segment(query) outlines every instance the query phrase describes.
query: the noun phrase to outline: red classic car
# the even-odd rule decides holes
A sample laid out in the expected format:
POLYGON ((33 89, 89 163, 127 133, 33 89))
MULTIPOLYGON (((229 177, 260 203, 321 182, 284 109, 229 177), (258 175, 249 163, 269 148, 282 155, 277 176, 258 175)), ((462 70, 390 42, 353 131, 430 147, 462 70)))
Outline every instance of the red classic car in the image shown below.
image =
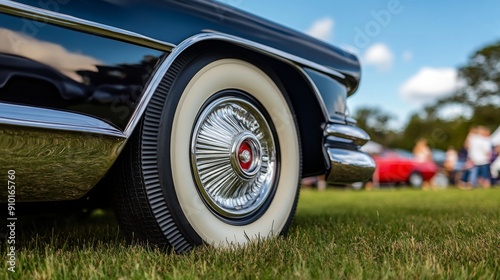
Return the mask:
POLYGON ((409 185, 417 188, 422 186, 425 181, 430 181, 438 171, 438 166, 432 161, 424 162, 416 160, 410 152, 399 150, 386 150, 381 153, 373 157, 377 165, 376 171, 373 176, 373 180, 378 182, 380 184, 409 184, 409 185))

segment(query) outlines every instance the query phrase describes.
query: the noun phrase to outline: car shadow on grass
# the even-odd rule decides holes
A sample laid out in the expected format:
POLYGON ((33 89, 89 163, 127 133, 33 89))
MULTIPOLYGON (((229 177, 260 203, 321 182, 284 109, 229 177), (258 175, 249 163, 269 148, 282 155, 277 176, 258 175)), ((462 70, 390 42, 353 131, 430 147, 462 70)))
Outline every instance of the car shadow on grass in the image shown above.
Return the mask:
POLYGON ((17 218, 15 231, 16 244, 20 251, 27 250, 25 251, 35 250, 43 248, 49 248, 53 250, 63 249, 68 250, 78 250, 87 247, 94 247, 104 244, 108 244, 108 246, 127 245, 126 241, 120 233, 118 225, 112 211, 108 210, 97 209, 90 211, 81 210, 77 211, 71 211, 64 213, 28 215, 24 215, 17 218))

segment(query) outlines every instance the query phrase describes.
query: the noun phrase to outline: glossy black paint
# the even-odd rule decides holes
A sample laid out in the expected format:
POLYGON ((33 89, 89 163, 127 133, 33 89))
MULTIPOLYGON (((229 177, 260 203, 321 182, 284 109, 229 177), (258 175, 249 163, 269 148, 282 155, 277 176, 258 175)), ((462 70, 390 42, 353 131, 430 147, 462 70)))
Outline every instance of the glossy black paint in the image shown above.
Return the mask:
POLYGON ((158 51, 67 29, 6 15, 0 13, 0 101, 9 103, 70 111, 90 115, 105 120, 123 130, 128 123, 140 96, 157 63, 165 53, 158 51))
POLYGON ((76 0, 49 0, 45 1, 33 0, 17 0, 16 2, 24 3, 29 5, 67 14, 131 31, 173 44, 178 44, 190 36, 204 32, 220 32, 240 37, 269 46, 332 68, 346 75, 346 85, 350 93, 354 92, 358 85, 360 77, 360 68, 358 60, 354 55, 303 34, 234 8, 213 1, 191 0, 123 0, 119 1, 99 0, 90 1, 76 0))
POLYGON ((319 72, 315 71, 311 69, 306 68, 304 69, 307 74, 312 80, 317 88, 326 106, 330 120, 338 121, 344 124, 345 120, 345 114, 347 106, 347 90, 345 86, 339 81, 333 78, 319 72))

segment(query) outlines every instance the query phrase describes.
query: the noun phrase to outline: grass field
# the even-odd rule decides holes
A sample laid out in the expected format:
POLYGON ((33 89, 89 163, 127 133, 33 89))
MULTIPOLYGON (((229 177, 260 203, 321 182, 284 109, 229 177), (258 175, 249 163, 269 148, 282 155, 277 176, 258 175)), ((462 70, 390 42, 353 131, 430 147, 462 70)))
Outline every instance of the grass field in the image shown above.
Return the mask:
MULTIPOLYGON (((288 237, 256 243, 244 248, 223 251, 209 248, 199 248, 186 255, 176 255, 127 244, 120 235, 112 214, 100 212, 81 222, 73 218, 45 219, 25 219, 23 228, 17 229, 22 249, 18 250, 17 273, 7 272, 6 261, 0 273, 0 279, 221 279, 438 279, 442 278, 461 279, 500 279, 500 188, 487 190, 461 191, 453 189, 442 191, 393 190, 355 191, 330 190, 321 193, 313 190, 302 191, 295 221, 288 237)), ((5 258, 6 254, 4 246, 0 254, 5 258)))

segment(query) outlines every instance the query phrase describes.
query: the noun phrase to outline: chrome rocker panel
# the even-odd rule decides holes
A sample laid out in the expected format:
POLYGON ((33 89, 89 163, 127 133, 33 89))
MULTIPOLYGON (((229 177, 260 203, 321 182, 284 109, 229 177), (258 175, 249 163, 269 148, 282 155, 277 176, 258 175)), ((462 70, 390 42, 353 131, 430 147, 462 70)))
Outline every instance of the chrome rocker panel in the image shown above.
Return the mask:
POLYGON ((4 175, 10 170, 16 171, 16 200, 21 202, 38 201, 51 201, 79 199, 91 190, 112 166, 125 144, 125 138, 88 133, 15 126, 0 124, 0 170, 4 175))
POLYGON ((4 174, 13 169, 17 174, 16 183, 16 201, 49 201, 68 200, 81 198, 93 188, 111 167, 123 148, 127 140, 121 131, 110 125, 97 119, 79 114, 54 110, 7 104, 0 103, 0 171, 4 174))

